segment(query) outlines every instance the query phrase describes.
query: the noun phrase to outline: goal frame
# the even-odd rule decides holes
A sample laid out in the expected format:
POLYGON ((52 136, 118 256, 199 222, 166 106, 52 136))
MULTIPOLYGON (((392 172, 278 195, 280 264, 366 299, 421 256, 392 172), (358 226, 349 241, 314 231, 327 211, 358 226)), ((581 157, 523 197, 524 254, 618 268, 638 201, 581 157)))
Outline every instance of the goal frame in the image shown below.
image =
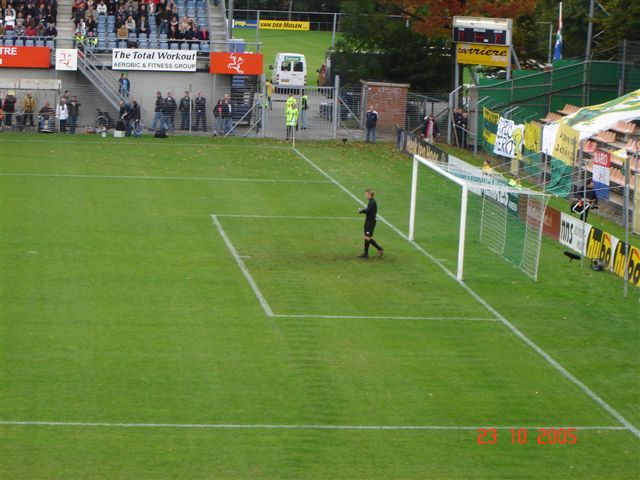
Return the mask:
POLYGON ((411 194, 408 240, 414 241, 415 219, 416 209, 417 193, 418 175, 419 165, 421 164, 435 171, 458 185, 462 187, 461 200, 459 230, 458 253, 457 259, 456 278, 459 282, 463 280, 465 242, 466 234, 467 207, 468 199, 468 183, 416 154, 413 155, 413 164, 411 194))

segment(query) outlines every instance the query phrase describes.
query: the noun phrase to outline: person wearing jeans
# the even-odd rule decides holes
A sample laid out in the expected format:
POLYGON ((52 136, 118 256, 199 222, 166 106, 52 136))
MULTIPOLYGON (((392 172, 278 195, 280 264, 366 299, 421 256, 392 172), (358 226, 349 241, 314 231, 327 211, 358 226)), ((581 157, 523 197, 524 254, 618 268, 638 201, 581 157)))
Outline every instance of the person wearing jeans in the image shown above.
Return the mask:
POLYGON ((155 131, 158 124, 159 123, 161 129, 163 126, 163 118, 164 98, 159 90, 156 95, 156 98, 154 110, 154 116, 150 130, 155 131))
POLYGON ((365 142, 368 143, 370 142, 375 143, 376 141, 376 129, 378 118, 378 113, 374 110, 373 106, 370 106, 366 113, 365 117, 366 135, 365 142))

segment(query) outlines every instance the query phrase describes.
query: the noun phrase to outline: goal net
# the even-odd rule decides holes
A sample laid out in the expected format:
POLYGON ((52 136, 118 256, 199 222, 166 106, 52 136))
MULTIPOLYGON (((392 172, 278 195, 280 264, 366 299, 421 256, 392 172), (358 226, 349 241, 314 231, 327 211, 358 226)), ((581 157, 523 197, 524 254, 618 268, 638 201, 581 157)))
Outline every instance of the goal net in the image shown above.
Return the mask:
POLYGON ((462 281, 465 270, 473 269, 475 275, 484 275, 499 268, 495 266, 495 257, 487 254, 487 249, 519 269, 533 280, 537 279, 544 216, 548 195, 528 189, 508 184, 507 180, 499 174, 488 172, 451 157, 447 163, 439 163, 414 155, 413 166, 409 226, 409 240, 423 241, 431 247, 430 251, 438 257, 446 268, 453 265, 456 277, 462 281))

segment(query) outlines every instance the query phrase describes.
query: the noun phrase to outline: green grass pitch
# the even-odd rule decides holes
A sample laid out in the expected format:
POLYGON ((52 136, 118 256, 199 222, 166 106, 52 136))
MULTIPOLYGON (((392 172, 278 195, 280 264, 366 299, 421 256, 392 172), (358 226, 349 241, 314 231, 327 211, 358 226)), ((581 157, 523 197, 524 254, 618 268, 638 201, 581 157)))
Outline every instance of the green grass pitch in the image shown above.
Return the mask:
POLYGON ((471 217, 464 285, 460 285, 440 268, 455 269, 458 188, 426 174, 421 177, 415 245, 400 235, 407 230, 411 163, 387 145, 299 142, 296 152, 283 142, 236 139, 103 139, 90 136, 1 135, 0 143, 1 246, 0 415, 0 479, 264 479, 410 479, 635 479, 640 475, 639 288, 623 299, 621 279, 567 262, 559 245, 544 239, 538 283, 480 246, 473 236, 478 222, 471 217), (381 216, 375 235, 386 251, 382 259, 359 260, 363 221, 355 198, 375 187, 381 216), (576 427, 577 444, 538 445, 536 427, 576 427), (479 445, 477 427, 499 427, 496 444, 479 445), (510 427, 528 429, 527 444, 512 444, 510 427))

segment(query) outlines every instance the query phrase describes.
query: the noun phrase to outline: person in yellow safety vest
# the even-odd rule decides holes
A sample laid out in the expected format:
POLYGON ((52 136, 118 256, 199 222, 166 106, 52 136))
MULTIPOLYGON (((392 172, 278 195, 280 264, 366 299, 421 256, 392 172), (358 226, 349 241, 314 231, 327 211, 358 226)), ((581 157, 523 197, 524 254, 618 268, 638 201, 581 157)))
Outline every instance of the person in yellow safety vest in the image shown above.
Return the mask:
POLYGON ((286 101, 286 107, 288 108, 289 106, 296 107, 297 105, 297 101, 294 97, 292 91, 291 93, 290 91, 289 96, 286 101))
POLYGON ((74 39, 76 44, 76 46, 80 46, 84 45, 85 41, 85 37, 83 34, 79 33, 77 34, 76 34, 74 39))
POLYGON ((288 106, 286 110, 286 140, 288 140, 292 137, 294 133, 294 129, 295 129, 297 125, 298 115, 298 109, 294 104, 293 106, 288 106))

